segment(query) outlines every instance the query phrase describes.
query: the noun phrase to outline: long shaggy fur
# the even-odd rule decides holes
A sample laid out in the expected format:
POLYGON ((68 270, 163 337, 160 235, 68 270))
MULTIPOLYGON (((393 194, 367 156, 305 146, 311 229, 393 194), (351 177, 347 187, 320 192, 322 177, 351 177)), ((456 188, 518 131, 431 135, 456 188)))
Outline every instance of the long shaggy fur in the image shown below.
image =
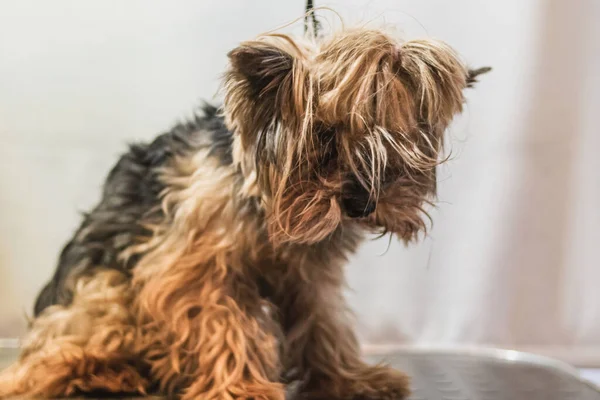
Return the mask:
POLYGON ((302 399, 400 399, 408 395, 408 382, 404 374, 384 366, 369 366, 362 362, 342 294, 344 262, 356 249, 365 231, 396 233, 404 242, 414 239, 426 228, 424 205, 433 200, 445 128, 464 103, 463 92, 485 69, 469 71, 450 47, 439 41, 425 40, 401 42, 378 30, 354 29, 315 42, 274 33, 242 44, 229 53, 230 67, 224 76, 225 102, 221 111, 209 105, 191 122, 179 125, 150 144, 132 145, 108 176, 100 204, 84 217, 82 225, 62 251, 56 273, 37 299, 35 314, 19 360, 0 375, 0 398, 16 396, 52 397, 91 392, 157 393, 189 399, 283 399, 285 382, 299 380, 302 399))
MULTIPOLYGON (((245 154, 262 178, 259 183, 268 203, 267 220, 272 241, 276 244, 293 241, 310 244, 323 240, 341 224, 345 203, 360 202, 354 207, 371 209, 384 193, 383 183, 389 185, 398 179, 410 179, 421 186, 416 196, 419 204, 434 192, 435 186, 435 167, 440 160, 443 131, 454 115, 461 111, 464 99, 462 91, 467 85, 468 71, 451 48, 442 42, 430 40, 400 42, 380 31, 358 29, 344 31, 321 43, 304 43, 282 34, 269 35, 242 45, 230 53, 233 67, 226 76, 225 112, 230 126, 240 135, 245 154), (353 197, 353 192, 362 191, 369 195, 362 199, 343 198, 346 191, 353 197)), ((377 226, 390 231, 398 231, 398 224, 386 224, 391 219, 380 216, 377 226)), ((409 240, 417 230, 403 228, 404 238, 409 240)))

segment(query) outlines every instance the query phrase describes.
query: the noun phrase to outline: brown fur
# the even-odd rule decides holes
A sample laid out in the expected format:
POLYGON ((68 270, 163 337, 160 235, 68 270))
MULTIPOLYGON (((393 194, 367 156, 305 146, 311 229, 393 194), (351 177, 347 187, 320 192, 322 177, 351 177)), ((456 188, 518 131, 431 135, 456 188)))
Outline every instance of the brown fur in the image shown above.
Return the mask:
POLYGON ((380 186, 385 178, 411 180, 416 201, 399 185, 412 213, 408 228, 387 213, 378 217, 376 227, 404 234, 408 240, 420 229, 410 229, 422 213, 418 206, 435 191, 435 167, 440 161, 443 140, 442 133, 454 114, 461 111, 464 99, 462 91, 467 85, 468 72, 451 48, 439 41, 423 40, 400 43, 381 31, 358 29, 344 31, 319 44, 299 43, 290 37, 279 34, 267 36, 244 44, 230 53, 233 67, 226 77, 226 115, 232 128, 239 133, 247 164, 257 163, 261 179, 259 185, 266 198, 270 236, 275 244, 289 242, 310 244, 321 241, 339 226, 343 217, 338 197, 349 173, 367 190, 375 203, 385 193, 380 186), (330 166, 326 158, 333 145, 338 156, 330 166))
POLYGON ((30 332, 22 344, 23 350, 19 361, 0 375, 0 397, 25 394, 32 397, 56 397, 95 390, 102 390, 144 393, 148 385, 147 379, 143 377, 143 361, 138 359, 136 351, 138 334, 133 316, 130 312, 133 294, 129 289, 128 279, 117 271, 99 269, 95 274, 80 279, 76 284, 74 301, 69 307, 53 306, 33 322, 30 332))
POLYGON ((462 111, 463 89, 475 80, 453 51, 442 42, 427 40, 400 42, 379 30, 346 30, 317 43, 274 33, 242 44, 230 53, 231 66, 225 77, 225 117, 234 134, 233 163, 223 165, 205 149, 176 157, 159 171, 163 221, 140 221, 152 234, 120 253, 123 262, 141 256, 129 277, 118 272, 100 269, 76 280, 72 304, 52 306, 34 320, 20 360, 0 376, 0 399, 14 394, 50 397, 94 390, 137 392, 155 391, 188 399, 284 399, 283 374, 303 380, 301 396, 313 399, 402 399, 408 394, 408 379, 401 373, 384 366, 368 366, 361 360, 358 343, 343 298, 343 265, 359 243, 364 231, 392 232, 409 242, 426 228, 424 206, 435 196, 435 168, 441 160, 443 132, 455 113, 462 111), (371 209, 358 217, 349 215, 363 207, 371 209))

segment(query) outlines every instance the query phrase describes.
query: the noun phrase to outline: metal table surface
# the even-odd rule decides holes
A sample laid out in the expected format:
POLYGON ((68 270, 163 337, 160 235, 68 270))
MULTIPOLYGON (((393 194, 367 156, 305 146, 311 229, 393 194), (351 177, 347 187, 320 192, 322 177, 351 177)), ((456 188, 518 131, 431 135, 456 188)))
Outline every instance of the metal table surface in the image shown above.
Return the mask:
POLYGON ((595 385, 580 378, 578 370, 557 360, 514 351, 496 350, 447 350, 408 349, 380 357, 395 367, 404 371, 412 378, 412 392, 411 400, 576 400, 600 400, 600 390, 595 385))
MULTIPOLYGON (((408 349, 384 355, 368 357, 369 361, 385 360, 395 367, 404 371, 411 376, 413 393, 409 400, 600 400, 600 390, 592 384, 580 378, 577 370, 566 364, 551 359, 518 352, 497 350, 475 351, 450 351, 408 349)), ((17 355, 16 349, 0 349, 0 368, 7 366, 17 355)), ((294 399, 293 387, 288 398, 294 399)))

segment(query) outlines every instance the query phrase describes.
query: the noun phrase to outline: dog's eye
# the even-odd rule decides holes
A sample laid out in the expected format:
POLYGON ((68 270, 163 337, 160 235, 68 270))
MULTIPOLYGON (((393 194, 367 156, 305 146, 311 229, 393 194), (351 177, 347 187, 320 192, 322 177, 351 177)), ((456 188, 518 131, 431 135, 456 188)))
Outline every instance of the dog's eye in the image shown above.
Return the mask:
POLYGON ((317 134, 322 147, 322 152, 321 165, 326 166, 337 159, 337 147, 335 131, 334 127, 325 127, 320 129, 317 134))

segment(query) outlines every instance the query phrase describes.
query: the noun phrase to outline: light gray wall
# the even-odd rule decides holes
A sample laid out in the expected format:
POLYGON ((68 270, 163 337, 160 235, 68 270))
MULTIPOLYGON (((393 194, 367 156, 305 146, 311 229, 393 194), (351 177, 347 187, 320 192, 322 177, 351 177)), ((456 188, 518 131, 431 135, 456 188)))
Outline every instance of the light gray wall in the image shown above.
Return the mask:
MULTIPOLYGON (((521 347, 530 345, 564 349, 576 343, 581 351, 600 348, 600 299, 595 288, 598 276, 594 244, 600 239, 598 210, 600 166, 591 152, 598 144, 596 124, 600 87, 596 72, 600 66, 598 47, 590 38, 600 36, 592 21, 600 15, 599 3, 592 0, 563 1, 393 0, 316 1, 334 8, 348 24, 359 21, 390 25, 405 37, 432 36, 447 40, 474 66, 491 65, 496 69, 469 95, 466 110, 449 131, 455 158, 441 169, 440 206, 433 214, 437 223, 426 241, 407 249, 393 242, 386 254, 387 240, 367 243, 349 266, 350 299, 358 315, 361 335, 368 343, 489 344, 521 347)), ((239 42, 297 18, 303 13, 304 1, 201 1, 13 0, 0 3, 0 336, 20 334, 24 328, 23 312, 30 311, 36 293, 53 271, 58 252, 80 220, 77 211, 89 208, 98 199, 101 182, 127 141, 151 138, 191 112, 201 100, 213 97, 226 61, 225 53, 239 42)), ((320 11, 329 23, 337 20, 332 12, 320 11)), ((301 31, 301 23, 285 30, 301 31)))

